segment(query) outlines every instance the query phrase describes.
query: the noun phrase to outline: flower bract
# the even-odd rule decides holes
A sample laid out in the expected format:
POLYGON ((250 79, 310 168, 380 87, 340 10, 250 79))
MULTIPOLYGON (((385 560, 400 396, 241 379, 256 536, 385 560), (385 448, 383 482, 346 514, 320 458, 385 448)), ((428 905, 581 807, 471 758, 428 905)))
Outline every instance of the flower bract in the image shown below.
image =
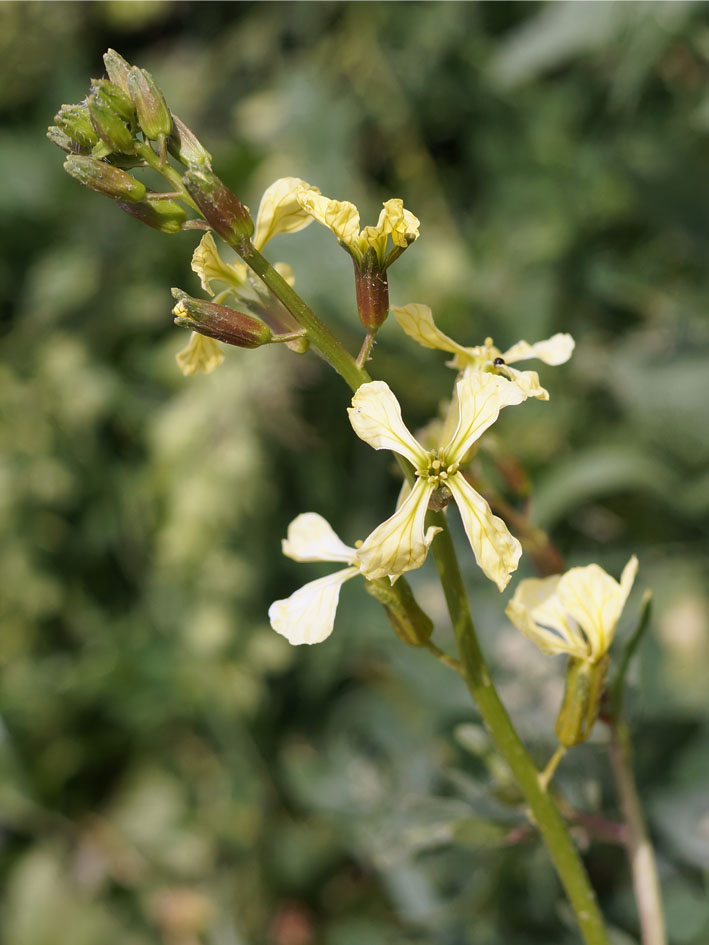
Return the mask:
POLYGON ((432 494, 441 490, 454 500, 459 508, 465 531, 480 568, 501 590, 505 587, 521 556, 521 547, 501 519, 494 515, 485 499, 474 490, 460 470, 460 466, 474 442, 494 423, 503 407, 519 403, 525 398, 519 387, 496 375, 470 371, 457 382, 457 425, 449 440, 437 449, 427 450, 416 440, 403 423, 399 403, 385 382, 376 381, 362 385, 354 395, 351 407, 348 411, 353 428, 359 437, 376 449, 390 449, 405 457, 414 467, 416 479, 412 489, 395 513, 371 533, 357 551, 362 573, 371 580, 389 575, 392 581, 403 572, 420 567, 438 528, 425 528, 425 517, 432 494))
POLYGON ((510 367, 513 362, 536 358, 550 365, 560 365, 570 358, 575 345, 573 338, 568 333, 558 333, 546 340, 532 344, 522 340, 504 352, 495 347, 491 338, 487 338, 482 346, 462 347, 436 326, 430 308, 422 304, 413 303, 402 307, 393 307, 392 310, 403 331, 424 347, 446 351, 455 356, 447 364, 460 371, 495 371, 517 384, 527 397, 534 397, 541 400, 549 400, 549 393, 540 385, 537 371, 523 371, 510 367))
POLYGON ((540 579, 532 578, 521 581, 506 609, 506 614, 515 626, 544 652, 550 654, 566 653, 573 657, 598 662, 607 654, 615 633, 616 626, 634 582, 638 566, 637 558, 633 555, 626 565, 618 582, 596 564, 571 569, 564 574, 540 579))

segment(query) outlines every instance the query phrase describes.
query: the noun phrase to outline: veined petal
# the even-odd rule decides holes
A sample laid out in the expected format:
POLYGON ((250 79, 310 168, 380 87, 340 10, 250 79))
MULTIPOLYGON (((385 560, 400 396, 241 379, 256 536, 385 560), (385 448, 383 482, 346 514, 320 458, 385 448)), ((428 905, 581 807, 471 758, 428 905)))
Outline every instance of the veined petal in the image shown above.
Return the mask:
POLYGON ((388 575, 393 583, 403 572, 418 568, 423 564, 432 540, 440 529, 432 526, 424 532, 426 512, 429 498, 434 489, 434 485, 418 478, 411 492, 396 512, 369 535, 358 551, 361 572, 368 580, 375 580, 388 575))
POLYGON ((407 335, 424 347, 441 350, 452 353, 458 353, 462 356, 466 356, 466 349, 459 345, 437 327, 434 321, 430 307, 419 303, 411 303, 402 307, 392 307, 392 311, 401 327, 407 335))
POLYGON ((400 406, 395 396, 385 382, 374 381, 362 385, 353 396, 352 407, 348 409, 349 419, 356 434, 375 449, 390 449, 410 460, 416 468, 426 463, 426 452, 405 426, 402 419, 400 406))
POLYGON ((297 199, 297 195, 306 191, 317 192, 317 188, 313 188, 303 180, 293 177, 277 179, 263 194, 258 211, 253 241, 256 248, 260 251, 270 239, 279 234, 295 233, 308 226, 313 220, 313 216, 301 206, 297 199))
POLYGON ((464 528, 477 562, 483 573, 495 583, 501 592, 506 586, 512 573, 516 570, 522 551, 519 541, 511 535, 503 521, 493 514, 488 504, 459 473, 448 478, 447 484, 459 509, 464 528))
POLYGON ((334 200, 324 196, 314 189, 310 189, 297 194, 296 198, 302 208, 317 221, 331 229, 340 240, 351 246, 356 240, 359 234, 360 223, 358 210, 352 203, 334 200))
POLYGON ((194 252, 191 263, 192 270, 199 275, 202 288, 211 296, 215 296, 210 281, 217 281, 239 288, 245 283, 247 270, 244 263, 237 261, 230 265, 224 262, 219 254, 214 238, 210 232, 206 232, 194 252))
POLYGON ((570 624, 557 592, 561 577, 556 575, 542 579, 531 578, 521 581, 506 608, 505 612, 513 624, 545 653, 550 654, 568 653, 577 657, 584 658, 588 657, 588 646, 577 629, 570 624))
POLYGON ((312 561, 331 561, 352 563, 358 555, 356 549, 346 546, 339 538, 326 520, 318 514, 310 512, 298 515, 289 525, 286 538, 282 543, 283 554, 294 560, 303 562, 312 561))
POLYGON ((526 397, 533 397, 537 399, 545 401, 549 400, 549 394, 547 390, 540 385, 538 373, 534 371, 521 371, 506 365, 501 370, 510 378, 511 382, 517 385, 523 392, 526 397))
POLYGON ((524 359, 537 358, 550 365, 559 365, 569 360, 575 347, 575 341, 569 333, 558 333, 548 339, 530 345, 525 341, 521 341, 514 345, 506 352, 501 355, 508 364, 524 359))
POLYGON ((622 576, 623 584, 616 581, 596 564, 571 569, 562 576, 558 590, 560 601, 565 610, 580 626, 587 638, 591 657, 596 660, 603 656, 609 648, 615 633, 617 623, 633 583, 637 569, 637 559, 633 557, 627 564, 622 576))
POLYGON ((456 384, 459 413, 458 425, 454 434, 449 443, 442 450, 448 463, 462 460, 472 445, 497 419, 502 408, 509 405, 519 404, 525 399, 523 391, 515 384, 498 375, 476 370, 468 370, 456 384))
POLYGON ((332 632, 340 591, 342 584, 359 573, 357 568, 350 567, 309 583, 299 589, 286 599, 278 600, 271 604, 268 613, 272 628, 294 645, 319 643, 326 639, 332 632))
POLYGON ((193 332, 191 338, 186 347, 179 352, 176 356, 177 363, 183 375, 190 376, 200 372, 210 373, 221 364, 225 356, 219 344, 213 339, 197 333, 193 332))

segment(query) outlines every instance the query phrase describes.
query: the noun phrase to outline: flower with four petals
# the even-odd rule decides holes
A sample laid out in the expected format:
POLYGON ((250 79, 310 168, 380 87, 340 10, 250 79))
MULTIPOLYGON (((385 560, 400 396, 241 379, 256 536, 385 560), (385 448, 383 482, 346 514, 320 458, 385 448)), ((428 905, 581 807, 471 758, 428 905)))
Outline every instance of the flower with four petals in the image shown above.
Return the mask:
POLYGON ((399 403, 385 382, 376 381, 362 385, 355 393, 349 413, 351 424, 359 437, 376 449, 391 449, 407 459, 414 467, 416 479, 412 489, 396 512, 369 535, 357 552, 361 571, 370 581, 389 575, 393 583, 398 575, 421 566, 437 530, 433 525, 426 530, 424 522, 430 499, 435 494, 444 500, 453 498, 459 509, 466 534, 480 568, 502 590, 507 584, 521 557, 521 544, 509 532, 504 522, 493 514, 487 502, 471 486, 459 468, 471 447, 495 421, 503 407, 520 403, 525 398, 519 387, 496 375, 470 371, 457 382, 458 423, 450 439, 437 449, 427 451, 412 435, 403 423, 399 403))

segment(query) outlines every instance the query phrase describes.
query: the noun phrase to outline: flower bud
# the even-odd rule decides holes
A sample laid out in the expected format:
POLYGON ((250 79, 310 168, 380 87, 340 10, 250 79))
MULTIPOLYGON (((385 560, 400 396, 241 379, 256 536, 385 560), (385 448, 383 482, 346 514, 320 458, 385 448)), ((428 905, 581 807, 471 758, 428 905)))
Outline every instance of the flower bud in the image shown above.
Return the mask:
POLYGON ((368 332, 376 332, 385 320, 389 311, 389 300, 388 281, 386 271, 380 263, 374 249, 370 248, 366 252, 361 261, 354 260, 355 283, 357 307, 360 320, 368 332))
POLYGON ((124 93, 119 87, 104 79, 92 79, 92 92, 95 98, 118 115, 122 120, 129 124, 135 120, 136 116, 135 108, 129 96, 124 93))
POLYGON ((172 114, 172 132, 167 141, 168 151, 185 166, 194 165, 202 165, 211 166, 212 156, 202 145, 194 134, 176 115, 172 114))
POLYGON ((271 330, 260 319, 233 309, 204 300, 193 298, 180 290, 173 288, 172 293, 179 303, 172 309, 176 324, 190 328, 194 331, 225 343, 245 348, 256 348, 273 340, 271 330))
POLYGON ((66 152, 71 154, 80 153, 81 149, 60 127, 52 125, 47 130, 46 135, 49 140, 66 152))
POLYGON ((250 238, 254 230, 254 225, 248 210, 219 178, 206 166, 190 168, 183 177, 183 183, 212 229, 230 245, 239 244, 250 238))
POLYGON ((56 125, 62 131, 77 145, 77 149, 90 149, 98 143, 99 137, 92 123, 87 105, 80 105, 63 105, 55 116, 56 125))
POLYGON ((96 93, 92 93, 88 99, 88 108, 92 124, 100 137, 112 150, 124 153, 131 153, 135 150, 133 134, 118 114, 96 93))
POLYGON ((427 642, 433 631, 433 622, 417 603, 409 586, 405 579, 400 578, 393 586, 387 578, 372 581, 365 581, 365 590, 382 604, 397 635, 404 642, 412 646, 421 646, 427 642))
POLYGON ((72 154, 65 160, 64 167, 68 173, 82 184, 104 195, 133 203, 143 200, 147 192, 144 184, 134 178, 124 170, 89 156, 72 154))
POLYGON ((131 66, 128 75, 128 84, 131 98, 137 112, 139 124, 146 137, 155 140, 161 135, 169 135, 172 129, 172 118, 166 102, 162 92, 149 72, 136 66, 131 66))
POLYGON ((125 95, 130 96, 130 91, 128 81, 128 75, 131 67, 129 63, 119 54, 114 50, 109 48, 103 57, 105 68, 111 82, 121 90, 125 95))
POLYGON ((555 730, 561 744, 568 747, 581 743, 589 737, 598 715, 600 701, 603 691, 610 657, 606 653, 599 661, 592 661, 586 658, 570 657, 567 668, 563 701, 555 726, 555 730))
POLYGON ((168 200, 158 200, 152 201, 144 200, 138 203, 122 202, 117 203, 121 209, 141 222, 159 231, 170 234, 179 232, 187 218, 184 208, 174 201, 168 200))

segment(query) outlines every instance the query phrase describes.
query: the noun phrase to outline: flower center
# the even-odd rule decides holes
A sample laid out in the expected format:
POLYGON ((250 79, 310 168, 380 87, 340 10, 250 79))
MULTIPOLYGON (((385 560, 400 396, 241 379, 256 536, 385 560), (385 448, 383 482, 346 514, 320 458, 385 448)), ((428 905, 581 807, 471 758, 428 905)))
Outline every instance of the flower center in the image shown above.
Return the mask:
POLYGON ((448 463, 444 456, 439 455, 438 449, 426 453, 427 464, 416 470, 416 475, 429 483, 439 487, 446 484, 447 480, 458 472, 459 465, 458 462, 448 463))

